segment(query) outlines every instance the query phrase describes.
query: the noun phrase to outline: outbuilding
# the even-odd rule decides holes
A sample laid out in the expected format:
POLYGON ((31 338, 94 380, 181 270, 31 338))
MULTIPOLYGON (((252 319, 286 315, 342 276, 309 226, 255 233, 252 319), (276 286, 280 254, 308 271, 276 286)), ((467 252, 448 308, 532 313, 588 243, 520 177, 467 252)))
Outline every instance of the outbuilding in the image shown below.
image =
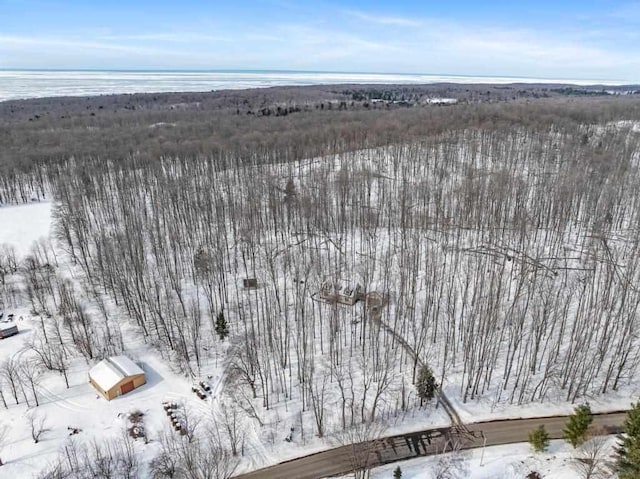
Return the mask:
POLYGON ((89 372, 89 380, 95 389, 99 392, 108 400, 113 399, 145 384, 146 380, 145 373, 139 366, 126 356, 114 356, 105 359, 96 364, 89 372))
POLYGON ((0 340, 11 336, 17 335, 19 332, 17 325, 13 322, 2 322, 0 325, 0 340))

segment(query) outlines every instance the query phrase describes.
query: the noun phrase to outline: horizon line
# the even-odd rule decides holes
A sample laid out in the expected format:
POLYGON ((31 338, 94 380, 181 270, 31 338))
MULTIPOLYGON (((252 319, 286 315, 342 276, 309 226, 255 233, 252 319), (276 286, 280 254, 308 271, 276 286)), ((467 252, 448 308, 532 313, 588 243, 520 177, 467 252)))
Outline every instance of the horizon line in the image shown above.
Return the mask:
POLYGON ((201 69, 195 68, 191 69, 153 68, 134 69, 126 68, 22 68, 0 67, 0 72, 101 72, 106 73, 110 72, 119 73, 294 73, 372 75, 384 75, 442 77, 481 78, 496 78, 569 82, 574 81, 615 82, 623 85, 638 85, 640 81, 636 83, 630 80, 597 78, 580 78, 510 75, 502 75, 438 73, 394 72, 366 71, 326 70, 267 69, 201 69))

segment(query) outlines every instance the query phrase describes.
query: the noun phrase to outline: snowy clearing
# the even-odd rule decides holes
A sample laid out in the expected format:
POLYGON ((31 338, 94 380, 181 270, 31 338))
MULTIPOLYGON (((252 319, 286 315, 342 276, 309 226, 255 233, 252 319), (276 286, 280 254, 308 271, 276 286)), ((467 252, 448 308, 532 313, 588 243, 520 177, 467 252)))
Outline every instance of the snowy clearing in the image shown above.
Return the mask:
POLYGON ((5 244, 11 245, 14 249, 18 258, 23 257, 28 254, 33 243, 40 239, 49 237, 51 225, 51 212, 52 204, 49 202, 34 202, 22 205, 4 205, 0 206, 0 245, 5 244))
MULTIPOLYGON (((162 405, 162 401, 175 401, 183 407, 205 417, 211 416, 211 399, 202 402, 190 392, 191 383, 182 376, 174 372, 144 343, 133 339, 126 343, 126 353, 141 366, 147 376, 147 384, 122 397, 107 401, 88 383, 89 366, 82 358, 74 358, 69 367, 69 388, 67 389, 61 375, 50 372, 43 375, 37 387, 39 407, 35 405, 33 397, 27 404, 20 396, 20 404, 16 405, 14 399, 8 389, 3 391, 9 408, 0 410, 0 422, 9 428, 7 446, 3 451, 2 459, 5 463, 0 472, 0 477, 26 478, 35 476, 48 464, 52 463, 61 451, 73 441, 81 445, 89 445, 94 441, 103 442, 107 439, 122 437, 128 427, 127 414, 136 411, 143 412, 143 424, 151 442, 145 445, 142 439, 134 441, 134 446, 140 457, 148 461, 157 454, 159 445, 157 441, 160 433, 172 429, 162 405), (45 421, 45 431, 36 445, 30 434, 29 417, 34 414, 45 421)), ((37 320, 31 318, 27 311, 16 310, 20 335, 0 341, 0 360, 5 361, 10 358, 23 365, 32 352, 25 349, 38 327, 37 320)), ((208 369, 214 388, 221 373, 213 365, 208 369)), ((142 470, 140 478, 147 474, 142 470)))

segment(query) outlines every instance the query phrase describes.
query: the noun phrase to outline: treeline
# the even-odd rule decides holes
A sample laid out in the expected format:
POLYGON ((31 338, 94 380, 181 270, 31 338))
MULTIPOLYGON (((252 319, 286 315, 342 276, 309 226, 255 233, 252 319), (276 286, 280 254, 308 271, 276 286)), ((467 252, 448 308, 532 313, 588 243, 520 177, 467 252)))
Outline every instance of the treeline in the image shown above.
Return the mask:
MULTIPOLYGON (((575 91, 602 93, 603 87, 598 85, 578 87, 571 85, 527 84, 523 83, 502 85, 484 84, 439 83, 418 85, 407 84, 387 85, 345 84, 341 85, 291 86, 237 90, 224 90, 205 92, 150 93, 104 95, 91 97, 67 97, 39 98, 0 102, 0 122, 53 120, 97 116, 119 111, 200 110, 214 112, 256 111, 273 106, 318 106, 322 104, 347 102, 349 107, 357 109, 362 107, 362 101, 377 98, 384 98, 388 100, 410 100, 418 103, 427 98, 453 97, 464 103, 470 103, 565 96, 575 91)), ((637 94, 637 86, 609 86, 606 91, 623 94, 637 94)))
MULTIPOLYGON (((153 162, 162 157, 192 159, 216 158, 220 168, 255 162, 291 161, 353 149, 414 141, 449 130, 516 125, 529 126, 572 123, 577 124, 602 123, 618 118, 635 119, 640 116, 640 103, 630 98, 613 99, 547 100, 529 103, 481 104, 371 111, 361 110, 355 111, 316 109, 286 116, 237 115, 234 110, 213 110, 190 108, 172 110, 156 109, 104 111, 95 116, 71 115, 67 118, 43 118, 36 123, 22 120, 6 121, 0 125, 0 199, 1 203, 22 202, 43 197, 48 189, 48 166, 64 163, 72 157, 82 164, 87 158, 108 159, 119 162, 153 162)), ((269 98, 264 98, 265 105, 270 105, 269 98)))

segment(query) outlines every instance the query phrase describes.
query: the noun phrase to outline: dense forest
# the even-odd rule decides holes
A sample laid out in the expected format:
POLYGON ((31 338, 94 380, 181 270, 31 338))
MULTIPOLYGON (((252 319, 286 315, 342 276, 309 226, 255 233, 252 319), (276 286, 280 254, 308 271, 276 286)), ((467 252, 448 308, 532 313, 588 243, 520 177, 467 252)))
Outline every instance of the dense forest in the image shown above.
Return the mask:
MULTIPOLYGON (((295 415, 308 417, 319 437, 394 416, 423 405, 412 389, 422 363, 430 365, 445 394, 466 402, 484 399, 496 404, 524 404, 536 401, 576 401, 622 389, 638 382, 640 359, 640 270, 637 262, 640 246, 640 100, 634 95, 577 95, 520 86, 497 101, 465 101, 445 106, 420 102, 425 92, 404 90, 374 104, 367 89, 340 88, 330 95, 320 88, 235 92, 200 101, 169 94, 154 103, 149 95, 0 103, 0 203, 54 200, 54 249, 40 244, 20 265, 8 250, 0 258, 3 303, 11 306, 27 300, 35 316, 40 314, 52 370, 65 370, 65 359, 54 354, 56 344, 90 361, 125 349, 119 324, 108 311, 117 307, 156 350, 185 374, 197 378, 203 363, 221 351, 222 339, 232 345, 224 351, 229 395, 245 420, 265 424, 273 421, 273 410, 290 403, 295 415), (323 282, 347 281, 383 298, 373 309, 366 300, 351 307, 318 298, 323 282), (65 256, 83 272, 80 286, 57 273, 58 256, 65 256), (246 279, 256 279, 257 287, 245 288, 246 279)), ((235 454, 239 439, 231 434, 228 442, 235 454)))

